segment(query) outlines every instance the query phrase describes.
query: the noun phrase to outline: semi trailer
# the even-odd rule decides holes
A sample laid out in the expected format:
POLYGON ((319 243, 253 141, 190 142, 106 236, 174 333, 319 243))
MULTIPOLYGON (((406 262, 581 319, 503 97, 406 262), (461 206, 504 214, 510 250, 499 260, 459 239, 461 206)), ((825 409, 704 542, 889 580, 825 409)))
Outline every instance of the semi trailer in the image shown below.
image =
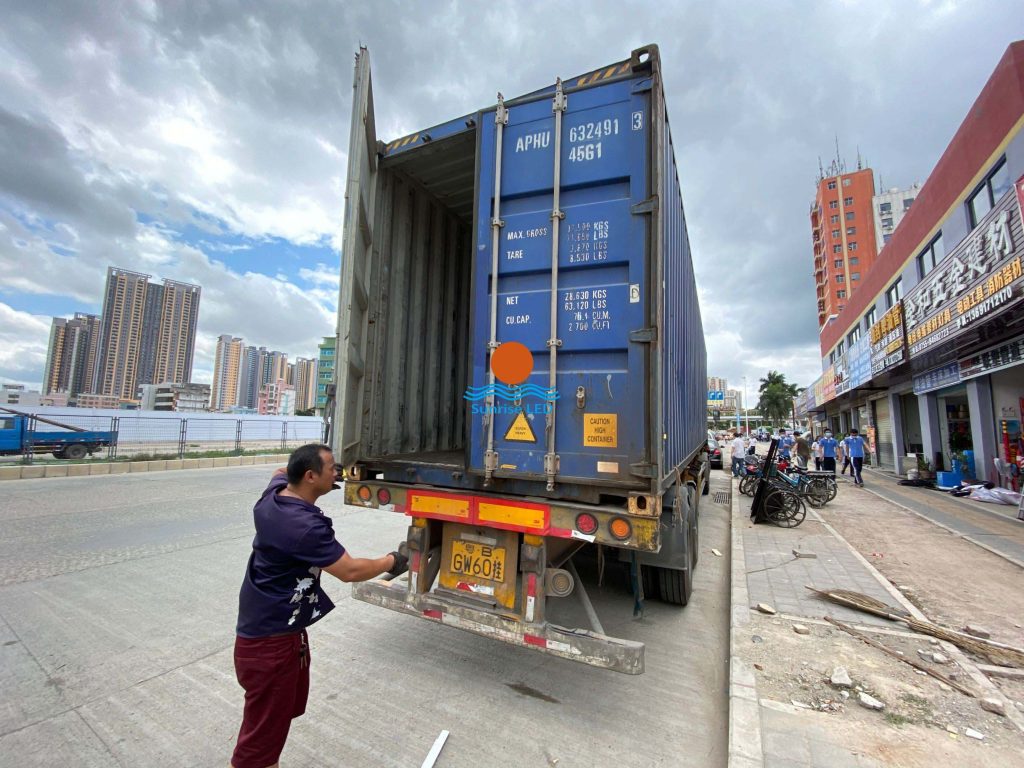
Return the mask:
POLYGON ((634 49, 629 58, 512 98, 387 142, 377 139, 368 50, 356 54, 342 253, 331 447, 344 467, 346 503, 407 516, 410 571, 400 578, 355 584, 352 595, 363 601, 523 647, 637 675, 644 667, 643 643, 607 636, 589 604, 592 627, 567 627, 548 620, 552 601, 576 592, 587 601, 573 559, 591 556, 622 562, 637 598, 687 604, 698 559, 698 505, 708 483, 705 342, 657 46, 634 49))

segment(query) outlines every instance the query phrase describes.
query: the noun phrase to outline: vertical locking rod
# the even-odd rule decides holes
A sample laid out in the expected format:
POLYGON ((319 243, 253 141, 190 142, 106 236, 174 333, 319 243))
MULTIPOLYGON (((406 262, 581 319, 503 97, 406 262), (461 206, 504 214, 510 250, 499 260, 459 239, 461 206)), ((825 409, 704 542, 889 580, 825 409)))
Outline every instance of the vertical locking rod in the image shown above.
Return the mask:
POLYGON ((487 356, 489 385, 484 419, 487 431, 487 449, 484 456, 485 472, 485 485, 490 484, 493 474, 497 467, 497 454, 494 449, 495 393, 495 376, 490 364, 492 355, 497 347, 498 282, 499 262, 500 233, 504 223, 500 217, 501 176, 503 131, 508 122, 508 112, 504 105, 503 96, 499 93, 495 117, 496 133, 493 215, 491 220, 492 234, 491 282, 490 309, 490 330, 487 356))
POLYGON ((546 450, 544 465, 548 491, 553 490, 558 468, 559 458, 555 451, 555 416, 556 400, 553 396, 556 391, 557 381, 557 349, 562 343, 558 336, 558 297, 559 239, 560 223, 566 214, 560 209, 560 174, 562 119, 567 107, 567 99, 563 91, 562 82, 558 77, 553 102, 554 124, 554 162, 552 204, 551 288, 550 303, 550 332, 547 344, 549 351, 549 383, 546 420, 546 450))

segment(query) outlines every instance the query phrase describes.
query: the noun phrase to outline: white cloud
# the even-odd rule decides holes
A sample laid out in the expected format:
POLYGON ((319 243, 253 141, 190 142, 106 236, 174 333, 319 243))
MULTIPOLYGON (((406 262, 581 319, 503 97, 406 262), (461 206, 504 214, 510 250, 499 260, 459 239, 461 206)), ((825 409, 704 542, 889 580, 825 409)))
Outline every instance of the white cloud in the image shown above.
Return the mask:
POLYGON ((818 373, 808 213, 818 155, 830 156, 837 132, 850 162, 858 144, 888 183, 908 184, 928 174, 1007 44, 1024 31, 1016 3, 975 2, 767 4, 593 2, 586 7, 528 4, 411 5, 392 1, 302 4, 271 2, 156 3, 148 0, 98 15, 90 4, 66 4, 59 15, 31 2, 6 11, 0 37, 0 296, 65 296, 97 308, 108 263, 203 285, 195 376, 208 375, 216 336, 226 332, 297 355, 313 355, 318 338, 334 328, 338 273, 317 248, 317 262, 280 266, 304 288, 240 268, 246 244, 218 242, 219 235, 340 249, 351 100, 351 54, 362 41, 371 48, 378 138, 394 138, 493 103, 497 90, 514 96, 608 63, 648 40, 660 42, 668 107, 708 336, 709 372, 752 379, 775 367, 800 384, 818 373), (176 242, 175 233, 192 226, 210 234, 198 249, 176 242))
POLYGON ((52 318, 39 316, 16 310, 0 301, 0 381, 7 383, 23 383, 30 387, 38 390, 41 383, 41 375, 45 362, 52 318))

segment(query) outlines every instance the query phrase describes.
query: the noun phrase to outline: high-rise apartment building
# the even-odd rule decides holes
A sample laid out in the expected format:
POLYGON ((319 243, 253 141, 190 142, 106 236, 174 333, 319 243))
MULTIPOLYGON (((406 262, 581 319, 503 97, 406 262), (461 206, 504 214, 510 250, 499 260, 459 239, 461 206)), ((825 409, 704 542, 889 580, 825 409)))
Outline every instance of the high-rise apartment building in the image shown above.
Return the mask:
POLYGON ((722 377, 707 377, 707 387, 709 391, 724 391, 728 389, 727 379, 722 377))
POLYGON ((101 322, 101 340, 99 350, 99 360, 91 393, 127 400, 134 399, 136 392, 137 378, 149 276, 113 267, 108 267, 101 322))
POLYGON ((153 383, 187 384, 191 380, 201 290, 200 286, 164 279, 161 292, 161 307, 159 332, 157 340, 153 383))
POLYGON ((287 382, 288 355, 279 351, 264 351, 261 361, 260 386, 280 380, 287 382))
POLYGON ((873 200, 874 194, 874 177, 871 169, 860 169, 848 173, 840 162, 833 162, 827 176, 824 172, 818 180, 816 197, 810 213, 813 247, 813 259, 819 328, 825 326, 830 319, 841 312, 873 264, 877 253, 873 200))
POLYGON ((238 389, 238 405, 243 408, 256 408, 259 394, 261 365, 261 356, 266 353, 265 348, 258 348, 254 346, 246 346, 243 351, 238 389))
POLYGON ((199 286, 165 279, 161 285, 150 283, 149 276, 114 267, 109 267, 102 311, 98 362, 91 386, 92 392, 128 400, 135 400, 139 385, 157 383, 187 383, 191 376, 201 290, 199 286))
POLYGON ((916 183, 907 189, 891 188, 874 196, 873 201, 877 242, 877 249, 879 253, 890 240, 894 231, 909 210, 920 191, 920 184, 916 183))
POLYGON ((43 396, 61 392, 72 397, 83 391, 90 391, 96 366, 96 359, 100 336, 99 329, 100 321, 97 315, 76 313, 72 319, 53 318, 42 387, 43 396))
POLYGON ((294 366, 295 373, 296 411, 303 411, 314 409, 316 405, 317 377, 317 360, 299 357, 294 366))
POLYGON ((335 336, 323 337, 322 343, 318 347, 318 360, 317 383, 315 412, 319 416, 323 416, 326 408, 327 398, 327 386, 334 381, 335 355, 337 340, 335 336))
POLYGON ((244 348, 244 344, 241 338, 225 334, 218 338, 215 355, 213 380, 210 397, 210 411, 226 411, 239 404, 239 378, 244 348))

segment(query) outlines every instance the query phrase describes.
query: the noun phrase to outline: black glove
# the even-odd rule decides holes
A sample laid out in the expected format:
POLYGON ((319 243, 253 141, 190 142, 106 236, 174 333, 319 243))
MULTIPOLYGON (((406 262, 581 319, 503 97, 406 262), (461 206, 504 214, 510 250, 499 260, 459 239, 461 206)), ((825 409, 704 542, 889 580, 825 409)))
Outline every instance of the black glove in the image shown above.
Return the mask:
POLYGON ((390 553, 394 559, 394 566, 387 572, 393 576, 398 576, 404 573, 408 570, 408 558, 406 554, 403 554, 402 550, 407 551, 407 546, 404 541, 397 550, 390 553))

